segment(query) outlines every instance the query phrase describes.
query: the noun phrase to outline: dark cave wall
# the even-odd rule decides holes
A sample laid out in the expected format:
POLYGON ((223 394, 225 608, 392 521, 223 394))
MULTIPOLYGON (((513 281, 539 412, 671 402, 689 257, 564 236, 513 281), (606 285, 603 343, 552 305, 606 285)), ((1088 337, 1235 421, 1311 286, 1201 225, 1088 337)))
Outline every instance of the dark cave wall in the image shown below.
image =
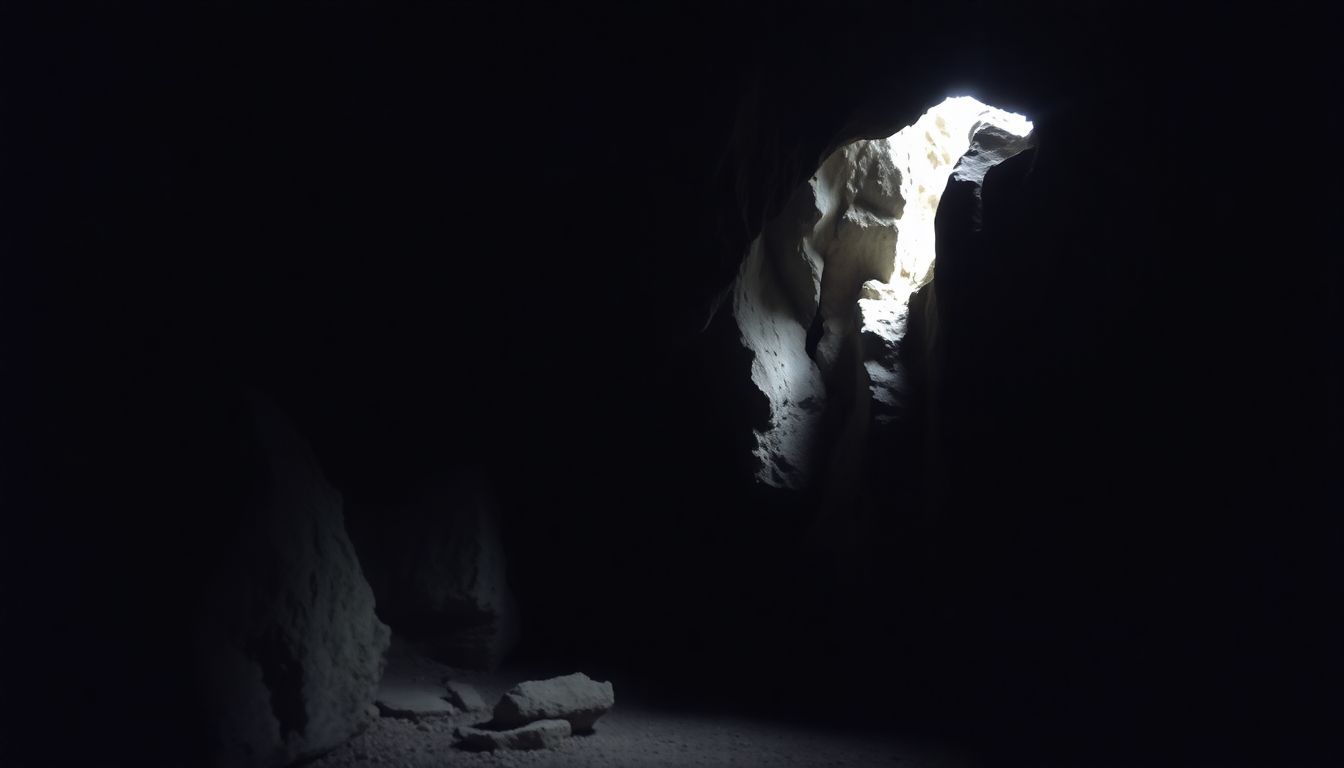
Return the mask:
MULTIPOLYGON (((762 490, 737 490, 707 459, 660 504, 641 503, 638 517, 594 507, 594 525, 580 536, 622 543, 642 575, 619 592, 621 604, 654 606, 623 617, 610 635, 599 609, 568 625, 605 648, 629 636, 668 666, 719 669, 763 699, 788 695, 778 671, 795 658, 863 659, 855 676, 900 686, 913 719, 932 713, 969 726, 1005 752, 1077 757, 1122 739, 1116 750, 1175 762, 1309 760, 1321 749, 1323 638, 1336 636, 1307 595, 1330 583, 1280 559, 1304 530, 1322 522, 1323 378, 1289 385, 1308 399, 1261 409, 1240 433, 1237 387, 1226 379, 1245 352, 1230 329, 1254 254, 1278 246, 1232 221, 1228 167, 1193 179, 1184 150, 1194 144, 1217 156, 1239 140, 1207 128, 1219 105, 1247 99, 1205 54, 1181 41, 1191 19, 1115 16, 1103 8, 1070 17, 1068 34, 1030 14, 1009 11, 954 41, 934 35, 933 83, 971 83, 982 100, 1034 118, 1043 149, 1018 158, 986 183, 983 231, 955 191, 939 233, 938 321, 924 326, 938 338, 926 380, 932 385, 927 455, 904 442, 876 448, 868 474, 878 491, 850 514, 871 526, 862 545, 879 565, 856 587, 834 571, 858 555, 855 549, 818 556, 806 533, 817 498, 805 496, 792 507, 762 490), (1292 702, 1288 709, 1268 713, 1266 701, 1292 702), (1227 669, 1250 669, 1241 687, 1227 669), (1297 634, 1319 619, 1314 641, 1297 634), (1302 648, 1318 662, 1289 661, 1302 648)), ((706 423, 740 405, 698 376, 695 354, 731 356, 703 350, 680 357, 689 373, 663 380, 690 406, 662 405, 691 446, 739 444, 741 431, 706 423)), ((889 133, 928 103, 876 85, 832 134, 836 140, 889 133)), ((639 453, 614 474, 635 478, 683 463, 670 447, 658 455, 639 453)), ((1291 305, 1294 329, 1321 334, 1320 296, 1291 305)), ((1269 344, 1276 323, 1257 310, 1251 335, 1269 344)), ((791 159, 824 144, 804 135, 778 154, 791 159)), ((1198 37, 1215 47, 1233 39, 1206 28, 1198 37)), ((1316 568, 1326 562, 1324 537, 1311 547, 1316 568)), ((841 682, 825 681, 818 689, 853 693, 841 682)), ((1282 342, 1309 358, 1300 337, 1282 342)), ((755 183, 765 190, 778 177, 762 173, 755 183)))
POLYGON ((1153 82, 1101 67, 1088 70, 1089 88, 1062 107, 1032 111, 1039 147, 990 170, 979 193, 967 182, 950 181, 937 215, 937 278, 916 306, 929 445, 925 475, 936 589, 946 610, 939 627, 942 683, 973 694, 964 711, 1009 753, 1081 756, 1125 732, 1129 741, 1115 755, 1143 752, 1182 764, 1216 759, 1252 763, 1318 761, 1323 667, 1287 661, 1314 644, 1279 622, 1288 615, 1309 616, 1309 584, 1277 556, 1307 518, 1299 516, 1325 488, 1311 479, 1323 454, 1324 423, 1306 411, 1281 412, 1232 439, 1236 395, 1225 378, 1239 342, 1205 325, 1231 293, 1209 258, 1237 252, 1202 227, 1192 236, 1185 187, 1167 185, 1184 121, 1201 107, 1160 102, 1153 82), (1267 701, 1285 702, 1287 709, 1270 713, 1267 701))
POLYGON ((479 466, 444 466, 413 484, 389 490, 381 498, 352 500, 347 506, 346 525, 377 600, 377 614, 391 625, 402 639, 423 653, 463 669, 497 669, 518 642, 519 619, 515 599, 508 583, 508 557, 503 545, 500 506, 487 470, 479 466))

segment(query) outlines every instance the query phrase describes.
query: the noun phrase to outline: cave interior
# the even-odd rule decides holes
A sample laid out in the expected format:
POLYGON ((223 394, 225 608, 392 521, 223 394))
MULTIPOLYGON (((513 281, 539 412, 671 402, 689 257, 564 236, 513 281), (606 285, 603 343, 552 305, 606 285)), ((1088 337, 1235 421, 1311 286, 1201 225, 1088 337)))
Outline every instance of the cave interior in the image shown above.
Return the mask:
MULTIPOLYGON (((1341 577, 1334 271, 1311 229, 1335 184, 1294 158, 1281 110, 1312 87, 1304 76, 1267 79, 1248 36, 1273 45, 1279 17, 1111 3, 918 2, 595 7, 340 3, 6 9, 1 103, 0 430, 0 758, 6 765, 283 765, 370 757, 354 749, 383 672, 404 656, 513 682, 580 671, 616 686, 610 727, 554 753, 559 764, 681 765, 658 751, 600 763, 625 707, 882 738, 935 751, 928 765, 1340 765, 1341 577), (937 187, 905 198, 883 142, 949 96, 967 96, 1031 120, 1030 140, 965 179, 963 154, 944 157, 937 187), (893 263, 842 262, 847 241, 889 254, 920 206, 938 261, 884 310, 893 263), (900 336, 871 330, 892 316, 900 336)), ((746 743, 683 764, 772 765, 766 745, 746 743)), ((406 765, 504 759, 445 749, 421 750, 406 765)), ((1339 136, 1336 115, 1295 115, 1317 136, 1339 136)))

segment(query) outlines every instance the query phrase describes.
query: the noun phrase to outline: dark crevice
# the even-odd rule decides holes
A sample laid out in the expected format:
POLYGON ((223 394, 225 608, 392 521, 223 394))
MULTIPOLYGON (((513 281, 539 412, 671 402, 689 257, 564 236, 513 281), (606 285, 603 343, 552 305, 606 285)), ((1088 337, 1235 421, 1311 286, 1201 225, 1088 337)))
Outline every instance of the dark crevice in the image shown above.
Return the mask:
POLYGON ((825 323, 820 306, 814 314, 812 321, 808 329, 806 339, 806 353, 812 360, 817 361, 818 348, 821 341, 825 334, 825 323))
POLYGON ((301 733, 306 729, 308 719, 303 696, 303 668, 278 628, 272 627, 248 643, 247 651, 261 666, 263 680, 270 693, 271 710, 279 723, 282 738, 292 733, 301 733))

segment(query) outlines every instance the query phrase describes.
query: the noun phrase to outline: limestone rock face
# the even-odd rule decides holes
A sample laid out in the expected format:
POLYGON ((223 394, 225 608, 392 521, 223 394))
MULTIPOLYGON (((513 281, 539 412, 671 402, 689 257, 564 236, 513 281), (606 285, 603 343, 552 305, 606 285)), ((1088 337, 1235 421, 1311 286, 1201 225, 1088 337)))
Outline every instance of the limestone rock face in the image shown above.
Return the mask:
MULTIPOLYGON (((734 311, 742 344, 754 354, 751 381, 769 399, 769 423, 755 425, 757 480, 779 487, 797 488, 807 484, 822 414, 837 391, 863 399, 857 417, 881 424, 899 420, 909 387, 899 361, 910 296, 933 279, 934 217, 950 173, 979 181, 987 169, 1029 146, 1029 122, 964 97, 947 100, 922 116, 916 123, 887 138, 857 141, 836 150, 822 164, 809 183, 798 188, 781 213, 752 245, 736 281, 734 311)), ((847 440, 861 440, 861 434, 850 429, 847 440)))
POLYGON ((978 185, 983 183, 985 175, 989 169, 1033 146, 1034 142, 1030 135, 1024 136, 1015 133, 994 122, 980 120, 971 129, 971 140, 969 148, 961 157, 952 171, 951 178, 958 181, 969 181, 978 185))
POLYGON ((1033 145, 1029 126, 1009 113, 986 109, 975 113, 959 113, 959 121, 943 116, 925 129, 925 136, 934 136, 932 129, 938 129, 942 151, 928 155, 928 165, 912 164, 909 172, 918 178, 923 192, 936 185, 939 194, 925 196, 925 206, 915 208, 901 223, 901 230, 913 246, 897 253, 904 280, 873 281, 865 285, 858 303, 864 375, 871 399, 872 417, 879 425, 901 420, 910 386, 901 362, 901 346, 905 336, 911 295, 933 279, 934 221, 938 204, 948 184, 965 180, 979 186, 988 170, 1033 145), (965 128, 965 142, 956 139, 954 132, 965 128), (969 128, 964 127, 971 114, 976 118, 969 128), (949 169, 947 159, 952 157, 956 163, 949 169))
POLYGON ((219 764, 234 766, 280 766, 328 751, 366 726, 383 667, 390 631, 374 614, 374 598, 344 527, 341 494, 327 483, 311 451, 274 405, 255 395, 251 399, 257 480, 254 506, 240 516, 238 553, 214 587, 216 608, 200 623, 198 638, 206 659, 212 734, 219 764))
POLYGON ((467 727, 459 728, 457 732, 461 748, 472 751, 515 750, 529 750, 548 749, 556 747, 573 733, 569 721, 558 719, 548 719, 533 722, 513 729, 498 731, 467 727))
POLYGON ((516 607, 506 579, 506 563, 499 527, 499 513, 486 480, 480 473, 466 468, 444 472, 414 491, 408 499, 395 503, 358 502, 352 511, 351 531, 378 601, 379 615, 397 629, 398 635, 445 662, 464 668, 494 669, 517 641, 518 623, 516 607))
POLYGON ((812 185, 832 192, 816 196, 824 207, 812 236, 813 247, 821 254, 823 266, 819 288, 819 312, 824 331, 817 345, 816 358, 826 379, 830 380, 846 339, 852 337, 857 319, 853 308, 860 288, 867 280, 889 281, 896 263, 893 258, 899 237, 899 223, 906 206, 902 193, 903 173, 896 163, 891 138, 856 142, 837 151, 820 169, 812 185))
POLYGON ((809 443, 818 426, 824 403, 824 393, 820 370, 806 352, 807 328, 796 316, 768 262, 758 241, 745 259, 735 288, 733 309, 743 344, 754 353, 751 369, 751 381, 768 398, 770 420, 755 430, 758 479, 776 487, 795 488, 804 485, 810 460, 809 443))
POLYGON ((523 682, 506 692, 495 706, 492 725, 501 728, 512 728, 538 720, 559 719, 568 721, 576 732, 591 731, 596 721, 614 705, 614 690, 611 683, 594 681, 582 672, 546 680, 523 682))
POLYGON ((879 423, 889 423, 901 417, 909 389, 906 374, 901 363, 901 346, 906 334, 909 310, 909 300, 881 281, 865 282, 858 304, 861 323, 862 360, 872 406, 872 417, 879 423))
POLYGON ((783 212, 752 245, 735 285, 733 310, 743 345, 753 353, 752 381, 770 402, 769 422, 756 428, 757 479, 776 487, 797 488, 805 485, 812 465, 811 446, 819 426, 825 398, 824 380, 840 355, 842 343, 857 323, 852 306, 865 279, 890 279, 899 218, 905 206, 900 191, 902 177, 885 140, 855 142, 832 154, 811 181, 794 192, 783 212), (810 343, 809 332, 819 322, 823 330, 817 344, 810 343))
POLYGON ((1031 136, 1022 136, 1015 134, 992 122, 980 121, 972 129, 971 144, 950 175, 949 184, 967 183, 973 186, 972 195, 974 202, 971 223, 974 232, 982 227, 983 207, 980 193, 986 175, 990 169, 1032 147, 1034 142, 1031 136))

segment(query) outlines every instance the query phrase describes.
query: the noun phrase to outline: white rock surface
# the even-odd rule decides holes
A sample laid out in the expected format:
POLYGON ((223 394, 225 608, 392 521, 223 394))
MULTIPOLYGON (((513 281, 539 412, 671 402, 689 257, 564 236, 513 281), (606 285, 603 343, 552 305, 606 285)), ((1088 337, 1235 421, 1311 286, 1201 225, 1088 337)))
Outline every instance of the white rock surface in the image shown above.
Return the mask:
POLYGON ((1021 116, 987 106, 967 96, 948 99, 923 115, 918 121, 887 140, 896 167, 902 172, 902 195, 911 202, 898 223, 899 233, 891 277, 864 285, 858 305, 863 365, 868 381, 874 418, 880 423, 899 420, 908 386, 899 361, 900 346, 904 337, 910 296, 934 278, 935 235, 934 224, 938 204, 950 176, 961 172, 982 179, 987 169, 1027 147, 1032 124, 1021 116))
POLYGON ((898 242, 895 272, 890 280, 867 282, 858 301, 863 364, 869 387, 873 417, 880 424, 901 419, 908 383, 900 362, 900 348, 905 336, 910 296, 934 278, 934 221, 939 200, 950 178, 980 184, 990 168, 1032 146, 1031 124, 1019 116, 986 107, 972 100, 950 100, 942 105, 948 108, 931 110, 916 124, 893 137, 891 144, 902 152, 898 162, 909 178, 905 193, 918 196, 921 204, 913 205, 899 223, 901 238, 898 242), (922 159, 917 156, 920 141, 902 140, 911 130, 920 131, 929 150, 922 159), (949 168, 948 158, 956 163, 949 168))
POLYGON ((796 317, 777 279, 769 270, 758 239, 744 262, 734 293, 734 311, 743 344, 754 353, 751 369, 751 381, 767 398, 769 405, 769 423, 755 431, 756 447, 753 452, 758 462, 757 478, 775 487, 796 488, 804 484, 807 476, 810 441, 817 428, 824 405, 824 390, 819 369, 806 352, 807 329, 796 317))
POLYGON ((576 732, 591 731, 596 721, 614 705, 614 690, 611 683, 594 681, 582 672, 545 680, 523 682, 506 692, 494 708, 492 726, 499 728, 512 728, 538 720, 560 719, 568 721, 576 732))
POLYGON ((1034 142, 1030 135, 1018 135, 993 122, 981 121, 973 127, 970 147, 960 159, 950 175, 950 180, 968 182, 975 185, 975 209, 972 215, 972 223, 975 230, 979 230, 982 224, 982 213, 980 190, 986 175, 991 168, 1033 146, 1034 142))
POLYGON ((936 105, 910 126, 887 138, 854 142, 831 153, 808 184, 797 190, 783 211, 751 246, 735 285, 734 313, 742 344, 753 353, 751 380, 770 402, 769 422, 756 428, 757 480, 779 487, 797 488, 807 484, 811 449, 826 402, 826 389, 847 346, 857 341, 860 384, 869 388, 873 418, 880 422, 899 420, 907 384, 898 360, 910 296, 934 277, 934 218, 941 195, 953 170, 979 182, 987 169, 1029 146, 1030 123, 1020 116, 992 108, 968 97, 957 97, 936 105), (810 355, 806 339, 819 314, 822 333, 810 355))
POLYGON ((824 163, 813 181, 813 188, 828 190, 827 194, 817 194, 817 201, 825 205, 811 237, 813 248, 822 255, 823 266, 819 288, 819 310, 825 327, 816 354, 824 379, 829 380, 846 340, 852 337, 857 321, 854 302, 858 299, 859 289, 868 280, 890 281, 894 267, 893 257, 899 238, 899 223, 906 206, 901 191, 903 179, 902 170, 896 165, 889 139, 854 142, 837 151, 824 163))
POLYGON ((909 311, 908 296, 880 281, 870 281, 864 284, 858 304, 861 324, 863 363, 871 400, 873 418, 880 423, 888 423, 900 419, 909 385, 899 359, 899 352, 906 333, 909 311))
POLYGON ((951 178, 981 184, 989 169, 1029 148, 1034 144, 1030 135, 1020 135, 993 121, 981 120, 972 127, 970 146, 960 159, 952 171, 951 178))
POLYGON ((554 749, 572 734, 571 724, 565 719, 544 719, 511 729, 498 731, 468 727, 459 728, 457 732, 461 748, 473 751, 554 749))

